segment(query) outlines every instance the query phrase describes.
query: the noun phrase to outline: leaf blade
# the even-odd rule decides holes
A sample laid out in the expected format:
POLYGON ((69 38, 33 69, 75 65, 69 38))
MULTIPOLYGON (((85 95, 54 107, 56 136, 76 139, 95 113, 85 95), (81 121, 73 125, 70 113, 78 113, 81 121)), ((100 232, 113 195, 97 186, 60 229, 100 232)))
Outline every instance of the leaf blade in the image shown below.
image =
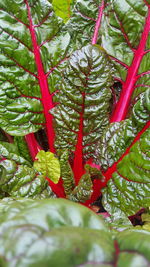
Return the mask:
POLYGON ((34 161, 34 165, 33 165, 36 170, 40 172, 46 177, 50 179, 56 184, 58 183, 60 176, 60 165, 59 161, 55 156, 54 154, 50 152, 46 152, 43 150, 41 150, 36 156, 37 161, 34 161))

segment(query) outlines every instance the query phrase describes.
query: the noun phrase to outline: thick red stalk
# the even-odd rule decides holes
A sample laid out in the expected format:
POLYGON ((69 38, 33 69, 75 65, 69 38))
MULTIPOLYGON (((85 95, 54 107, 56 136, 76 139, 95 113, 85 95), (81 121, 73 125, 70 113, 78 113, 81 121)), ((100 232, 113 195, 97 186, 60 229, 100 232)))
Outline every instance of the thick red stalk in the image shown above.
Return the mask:
POLYGON ((52 97, 49 91, 47 76, 45 72, 44 73, 44 68, 42 62, 40 51, 40 47, 37 42, 35 27, 37 26, 33 25, 30 7, 28 1, 29 0, 25 0, 26 5, 27 7, 29 22, 30 23, 29 27, 31 35, 32 42, 33 46, 33 50, 36 64, 37 68, 39 85, 40 86, 42 98, 41 99, 43 106, 46 123, 46 128, 49 146, 50 151, 54 153, 55 152, 54 143, 54 138, 55 136, 54 131, 52 125, 53 120, 52 115, 48 112, 53 108, 53 104, 52 97))
POLYGON ((42 149, 38 143, 34 135, 34 133, 33 133, 26 135, 25 138, 29 151, 33 161, 35 161, 36 156, 38 152, 42 149))
MULTIPOLYGON (((42 62, 40 51, 40 45, 38 45, 36 35, 36 30, 35 32, 36 25, 33 25, 33 24, 30 7, 28 1, 29 0, 24 0, 27 8, 29 23, 29 28, 31 36, 36 66, 37 68, 39 85, 41 90, 41 95, 42 95, 41 99, 43 106, 46 124, 46 128, 49 146, 50 151, 54 153, 55 153, 54 143, 55 135, 53 127, 53 118, 51 114, 49 112, 54 106, 52 98, 52 96, 49 91, 47 74, 44 72, 44 68, 42 62)), ((51 187, 58 197, 62 197, 63 195, 63 188, 62 184, 58 184, 57 186, 51 183, 51 187)), ((35 148, 34 149, 34 144, 30 144, 30 142, 29 141, 29 146, 31 150, 32 156, 34 158, 37 151, 37 147, 35 148)))
POLYGON ((60 177, 58 184, 53 183, 48 177, 47 180, 49 183, 50 187, 51 187, 53 192, 58 196, 61 198, 66 198, 65 191, 64 193, 63 182, 61 178, 60 177))
POLYGON ((101 23, 103 13, 104 7, 104 0, 103 0, 101 6, 99 8, 98 18, 97 18, 95 26, 94 34, 92 38, 92 45, 96 44, 97 42, 99 30, 101 23))
POLYGON ((146 19, 145 24, 139 45, 137 49, 137 50, 134 51, 134 55, 133 60, 131 65, 128 69, 127 76, 125 82, 123 83, 123 87, 122 89, 120 98, 116 106, 116 108, 110 120, 110 122, 120 122, 120 121, 125 119, 128 112, 128 110, 130 103, 131 97, 135 87, 135 84, 138 78, 138 72, 142 59, 145 54, 145 49, 150 30, 150 7, 148 10, 148 14, 146 19))
MULTIPOLYGON (((83 123, 84 105, 85 97, 85 93, 82 93, 83 102, 82 109, 82 110, 80 114, 80 122, 78 134, 76 147, 75 151, 74 164, 73 169, 75 181, 76 185, 77 185, 80 179, 84 172, 83 163, 83 127, 84 127, 83 123)), ((102 3, 100 7, 99 8, 98 18, 97 18, 95 27, 94 34, 92 38, 92 43, 93 45, 97 43, 98 35, 98 33, 100 26, 103 13, 104 5, 104 1, 102 1, 102 3)))
POLYGON ((85 93, 82 93, 83 104, 82 105, 82 110, 80 114, 80 121, 78 134, 77 138, 77 142, 75 150, 74 158, 74 162, 73 169, 75 181, 76 185, 77 185, 80 179, 83 174, 84 170, 83 169, 83 119, 84 109, 85 93))
MULTIPOLYGON (((145 54, 145 49, 150 30, 150 7, 149 7, 142 35, 137 50, 134 50, 134 55, 133 60, 131 65, 128 69, 127 72, 127 76, 125 81, 123 84, 123 86, 120 98, 113 113, 111 119, 110 117, 110 122, 119 122, 125 119, 127 115, 128 111, 130 105, 131 97, 133 93, 137 79, 139 78, 138 76, 138 72, 142 59, 145 54)), ((93 186, 93 193, 91 199, 84 204, 88 205, 93 202, 97 199, 100 193, 101 188, 105 187, 107 183, 112 176, 113 172, 115 172, 117 167, 118 162, 123 159, 122 158, 128 153, 129 153, 130 147, 129 147, 120 159, 119 161, 115 163, 114 162, 113 166, 108 169, 106 173, 104 173, 105 178, 105 182, 103 182, 99 180, 95 181, 94 185, 93 186)), ((150 126, 148 122, 144 128, 137 136, 131 146, 138 140, 143 132, 150 126)))
POLYGON ((1 157, 0 160, 1 163, 2 161, 7 160, 7 158, 1 157))

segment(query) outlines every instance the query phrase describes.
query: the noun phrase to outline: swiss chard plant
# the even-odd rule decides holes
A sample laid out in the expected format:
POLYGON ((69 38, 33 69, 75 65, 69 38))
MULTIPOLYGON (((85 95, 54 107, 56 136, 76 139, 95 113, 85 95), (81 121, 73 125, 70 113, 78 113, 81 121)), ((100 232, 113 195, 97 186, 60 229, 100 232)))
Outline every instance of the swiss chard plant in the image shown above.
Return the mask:
POLYGON ((44 0, 2 0, 0 5, 0 102, 0 198, 8 197, 43 198, 65 198, 90 206, 102 194, 104 208, 115 218, 132 215, 142 208, 148 208, 150 204, 150 122, 149 118, 150 110, 150 0, 110 0, 106 1, 94 0, 60 1, 44 0))

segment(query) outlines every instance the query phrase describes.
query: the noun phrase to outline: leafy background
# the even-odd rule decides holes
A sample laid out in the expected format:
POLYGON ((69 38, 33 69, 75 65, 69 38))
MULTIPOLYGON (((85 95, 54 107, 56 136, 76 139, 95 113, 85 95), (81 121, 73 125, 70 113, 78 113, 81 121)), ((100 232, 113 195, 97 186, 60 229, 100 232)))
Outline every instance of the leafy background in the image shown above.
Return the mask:
POLYGON ((115 266, 120 267, 125 266, 148 267, 150 260, 149 208, 150 204, 149 184, 150 172, 150 142, 149 117, 150 111, 149 66, 149 36, 150 26, 149 1, 112 0, 102 1, 97 0, 57 1, 24 0, 19 1, 3 0, 0 4, 0 31, 1 35, 0 44, 1 63, 0 74, 0 199, 0 265, 9 267, 18 266, 52 266, 85 267, 96 266, 106 267, 115 266), (67 200, 56 199, 58 195, 88 206, 102 193, 103 197, 103 207, 108 212, 105 220, 88 209, 82 206, 67 200), (96 30, 96 26, 101 26, 95 40, 93 36, 96 30), (104 5, 102 22, 98 25, 101 11, 104 5), (128 91, 129 98, 125 105, 125 99, 128 91), (133 228, 132 225, 141 224, 133 228))
POLYGON ((23 1, 18 5, 17 1, 4 0, 0 5, 1 23, 1 40, 0 45, 1 57, 0 80, 0 124, 2 129, 0 133, 1 143, 0 166, 1 182, 1 196, 20 197, 20 196, 40 198, 54 197, 56 188, 65 192, 68 198, 75 201, 83 202, 90 201, 99 196, 103 187, 103 206, 109 213, 115 216, 127 216, 135 214, 142 207, 148 208, 150 204, 149 189, 149 123, 150 101, 149 78, 149 26, 149 2, 138 1, 135 9, 132 1, 123 1, 123 6, 119 0, 113 1, 107 1, 96 43, 92 45, 93 36, 98 20, 100 9, 105 1, 90 1, 86 0, 53 2, 49 1, 23 1), (48 137, 47 144, 52 152, 56 152, 60 162, 56 179, 51 179, 50 186, 45 178, 51 178, 52 168, 49 170, 47 163, 45 169, 36 166, 40 163, 36 160, 33 168, 31 157, 23 137, 34 132, 38 134, 40 128, 48 137), (129 94, 128 103, 121 108, 124 112, 121 120, 115 115, 118 108, 123 102, 127 91, 129 94), (52 182, 58 182, 60 171, 63 179, 55 186, 52 182), (90 162, 94 170, 88 170, 85 165, 90 162), (101 166, 101 170, 95 168, 95 164, 101 166), (139 48, 141 52, 139 61, 139 48), (69 153, 65 150, 69 147, 69 153), (69 175, 65 174, 67 169, 69 175), (136 31, 133 31, 133 24, 136 31), (64 182, 64 189, 61 188, 64 182), (128 86, 130 81, 132 86, 128 86), (31 30, 33 25, 34 31, 31 30))

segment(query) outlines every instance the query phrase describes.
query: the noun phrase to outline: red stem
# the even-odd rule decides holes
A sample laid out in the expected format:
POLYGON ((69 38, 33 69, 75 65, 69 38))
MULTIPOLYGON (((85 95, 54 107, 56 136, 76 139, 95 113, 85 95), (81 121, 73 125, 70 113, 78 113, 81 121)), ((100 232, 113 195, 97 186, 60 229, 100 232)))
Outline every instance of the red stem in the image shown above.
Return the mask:
MULTIPOLYGON (((83 126, 84 128, 83 123, 84 105, 85 97, 85 93, 82 93, 83 100, 82 111, 80 114, 80 124, 78 134, 76 147, 75 152, 74 164, 73 169, 75 181, 76 185, 77 185, 80 179, 84 172, 83 163, 83 126)), ((104 0, 103 0, 101 5, 99 8, 98 18, 97 18, 95 26, 94 34, 92 38, 92 43, 93 45, 97 43, 99 29, 101 24, 102 14, 103 16, 104 4, 104 0)))
POLYGON ((49 183, 50 187, 51 187, 53 192, 60 198, 66 198, 66 197, 63 186, 63 182, 61 178, 60 179, 58 183, 58 184, 53 183, 49 178, 46 178, 49 183))
POLYGON ((75 150, 74 164, 73 169, 75 181, 76 185, 77 185, 80 179, 83 174, 84 170, 83 169, 83 123, 84 105, 85 97, 85 93, 82 93, 83 104, 82 105, 82 110, 80 114, 80 122, 78 134, 76 147, 75 150))
MULTIPOLYGON (((55 153, 54 143, 55 135, 53 127, 53 118, 51 114, 49 112, 54 106, 52 98, 52 96, 49 91, 47 74, 44 72, 44 68, 42 62, 40 51, 40 47, 37 42, 36 33, 35 29, 37 25, 33 25, 30 7, 28 1, 29 0, 24 0, 25 3, 27 8, 29 23, 29 27, 32 41, 33 49, 38 75, 38 80, 41 91, 42 98, 41 99, 43 106, 46 123, 46 128, 49 146, 50 152, 55 153)), ((63 192, 63 188, 62 184, 57 184, 57 187, 55 184, 51 183, 51 187, 53 191, 58 195, 56 196, 62 197, 63 193, 59 192, 63 192)), ((34 148, 35 141, 32 139, 31 144, 30 141, 28 142, 31 154, 34 159, 35 159, 35 155, 38 149, 36 145, 34 148)))
POLYGON ((148 122, 147 122, 143 129, 140 131, 134 139, 131 145, 126 149, 125 153, 121 156, 119 160, 112 165, 106 172, 103 172, 103 177, 104 175, 105 179, 104 181, 99 180, 95 180, 93 186, 93 193, 90 200, 86 201, 84 204, 87 206, 94 202, 99 196, 102 188, 106 187, 108 181, 112 178, 112 174, 117 170, 117 166, 120 161, 128 154, 129 154, 130 150, 135 143, 139 140, 141 136, 150 126, 150 121, 148 122))
POLYGON ((92 38, 92 45, 96 44, 98 39, 98 34, 101 23, 103 13, 104 7, 104 0, 103 0, 101 6, 99 8, 98 18, 97 18, 95 27, 94 34, 92 38))
POLYGON ((52 97, 49 91, 47 76, 45 72, 44 73, 44 68, 42 62, 40 51, 40 48, 37 42, 36 33, 35 29, 36 25, 33 25, 30 7, 28 1, 29 0, 24 0, 26 4, 27 8, 28 16, 30 25, 29 28, 30 30, 33 47, 33 50, 36 64, 37 68, 38 75, 38 79, 41 91, 42 98, 41 99, 43 105, 45 118, 46 122, 46 128, 49 146, 50 151, 54 153, 55 153, 54 142, 54 138, 55 136, 54 131, 52 126, 53 122, 53 118, 51 114, 49 112, 53 107, 54 106, 53 104, 52 97))
POLYGON ((111 179, 113 173, 117 170, 117 166, 120 161, 122 161, 123 158, 128 154, 129 154, 130 150, 134 144, 138 141, 139 141, 139 140, 141 136, 150 126, 150 121, 148 122, 147 122, 143 129, 140 131, 134 139, 131 145, 127 148, 125 152, 120 158, 117 162, 116 162, 104 173, 103 174, 105 178, 105 181, 103 187, 106 185, 109 180, 110 179, 111 179))
POLYGON ((120 98, 116 106, 116 108, 111 118, 110 122, 119 122, 125 119, 127 114, 130 103, 131 97, 135 87, 135 84, 138 78, 138 71, 143 57, 145 53, 145 49, 150 30, 150 7, 148 10, 148 14, 146 19, 144 28, 139 45, 137 49, 136 51, 135 49, 133 60, 131 65, 128 69, 126 80, 123 84, 123 88, 122 89, 120 98))
POLYGON ((33 133, 26 135, 25 138, 29 151, 33 161, 35 161, 36 156, 38 152, 42 149, 38 143, 34 135, 34 133, 33 133))
MULTIPOLYGON (((119 122, 125 119, 127 114, 130 103, 131 97, 135 87, 135 84, 138 78, 138 71, 143 57, 145 53, 145 49, 150 30, 150 8, 149 6, 147 18, 146 19, 144 28, 138 48, 134 51, 134 55, 133 60, 131 65, 128 69, 127 76, 125 82, 124 81, 123 86, 120 98, 117 104, 112 116, 110 120, 110 122, 119 122)), ((99 180, 95 181, 93 185, 93 193, 91 199, 84 204, 88 205, 95 201, 99 197, 101 189, 107 185, 107 183, 111 178, 113 173, 116 171, 117 165, 122 158, 128 153, 131 147, 140 137, 143 132, 150 126, 148 122, 145 127, 143 129, 137 136, 134 140, 132 144, 126 151, 122 156, 119 161, 115 163, 104 173, 105 179, 105 181, 103 182, 99 180)))

